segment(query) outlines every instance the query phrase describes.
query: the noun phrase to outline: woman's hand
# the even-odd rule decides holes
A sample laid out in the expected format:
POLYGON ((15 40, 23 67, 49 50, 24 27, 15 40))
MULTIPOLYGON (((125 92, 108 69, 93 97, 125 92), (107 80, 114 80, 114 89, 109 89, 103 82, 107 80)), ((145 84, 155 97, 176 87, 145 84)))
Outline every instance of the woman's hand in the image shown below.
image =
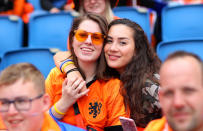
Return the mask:
MULTIPOLYGON (((84 80, 79 71, 75 70, 77 71, 73 71, 69 73, 68 73, 66 77, 67 77, 68 81, 75 81, 77 79, 81 79, 83 82, 84 80)), ((86 83, 82 88, 81 90, 82 92, 86 90, 87 90, 86 85, 86 83)), ((76 67, 74 65, 70 65, 69 68, 73 68, 76 67), (73 67, 71 67, 71 66, 72 66, 73 67)), ((66 70, 66 69, 65 68, 65 70, 66 70)))
POLYGON ((63 101, 63 103, 67 106, 65 107, 69 107, 71 106, 80 98, 85 95, 89 92, 89 89, 81 90, 86 86, 86 82, 79 78, 75 78, 74 80, 69 80, 66 78, 63 83, 62 88, 62 94, 61 101, 63 101))
POLYGON ((77 79, 77 78, 72 81, 72 80, 67 81, 69 80, 66 78, 63 83, 62 86, 62 95, 60 100, 56 103, 55 102, 55 107, 52 108, 52 114, 58 119, 64 118, 63 117, 69 108, 80 98, 85 95, 89 92, 89 89, 81 90, 86 86, 86 82, 81 79, 77 79), (60 111, 61 113, 58 112, 60 111))

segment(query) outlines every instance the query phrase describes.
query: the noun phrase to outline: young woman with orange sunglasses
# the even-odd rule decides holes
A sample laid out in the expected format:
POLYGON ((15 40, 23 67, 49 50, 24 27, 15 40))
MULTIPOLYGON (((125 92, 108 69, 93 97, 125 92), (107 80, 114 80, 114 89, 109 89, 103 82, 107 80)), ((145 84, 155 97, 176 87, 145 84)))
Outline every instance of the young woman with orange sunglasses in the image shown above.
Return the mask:
POLYGON ((69 36, 70 51, 72 54, 72 60, 68 59, 64 63, 60 68, 60 70, 57 68, 52 69, 46 80, 46 92, 50 95, 52 102, 52 106, 50 112, 55 118, 59 119, 64 122, 89 130, 98 130, 96 131, 105 130, 122 130, 120 121, 119 120, 119 116, 129 117, 126 111, 122 96, 119 91, 120 87, 120 81, 117 79, 109 78, 103 74, 105 70, 106 63, 104 58, 103 45, 104 38, 107 32, 107 24, 106 20, 102 17, 97 15, 92 14, 88 14, 83 17, 76 18, 73 23, 69 36), (73 63, 78 67, 73 69, 66 73, 74 72, 78 69, 82 75, 85 82, 80 78, 71 80, 65 79, 67 75, 62 73, 66 66, 73 64, 73 63))

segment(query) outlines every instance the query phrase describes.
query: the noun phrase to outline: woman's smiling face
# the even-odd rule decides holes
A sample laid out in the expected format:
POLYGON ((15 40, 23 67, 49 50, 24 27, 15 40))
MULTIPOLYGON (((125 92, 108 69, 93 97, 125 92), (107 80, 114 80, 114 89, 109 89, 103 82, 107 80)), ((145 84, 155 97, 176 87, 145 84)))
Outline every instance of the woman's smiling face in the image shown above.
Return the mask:
POLYGON ((135 45, 133 37, 134 32, 133 31, 131 28, 125 25, 119 24, 118 24, 111 26, 111 27, 108 34, 107 41, 104 48, 105 55, 107 62, 108 65, 112 68, 114 68, 121 73, 129 62, 130 62, 132 58, 135 53, 135 45))
MULTIPOLYGON (((94 44, 91 38, 91 33, 90 35, 89 33, 87 38, 84 42, 80 42, 74 35, 73 44, 72 43, 74 51, 74 52, 79 61, 88 62, 96 62, 97 60, 100 56, 102 49, 103 45, 103 41, 101 44, 94 44)), ((86 32, 93 33, 102 33, 100 28, 98 24, 94 21, 90 20, 83 20, 85 21, 81 22, 78 28, 78 30, 82 30, 86 32)))

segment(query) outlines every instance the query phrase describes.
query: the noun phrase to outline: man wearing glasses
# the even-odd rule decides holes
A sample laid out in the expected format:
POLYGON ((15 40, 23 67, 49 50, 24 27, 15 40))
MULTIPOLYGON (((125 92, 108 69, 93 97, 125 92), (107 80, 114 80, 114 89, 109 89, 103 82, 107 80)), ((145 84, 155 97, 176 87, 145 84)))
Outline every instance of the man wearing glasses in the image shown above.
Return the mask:
MULTIPOLYGON (((4 123, 6 127, 9 131, 49 131, 74 130, 78 131, 82 131, 82 129, 63 123, 53 119, 46 111, 49 109, 50 104, 50 100, 49 96, 45 93, 45 89, 44 78, 40 71, 35 68, 32 64, 24 63, 19 64, 15 64, 10 66, 1 72, 0 77, 0 113, 4 123)), ((6 128, 0 128, 1 130, 6 128)))

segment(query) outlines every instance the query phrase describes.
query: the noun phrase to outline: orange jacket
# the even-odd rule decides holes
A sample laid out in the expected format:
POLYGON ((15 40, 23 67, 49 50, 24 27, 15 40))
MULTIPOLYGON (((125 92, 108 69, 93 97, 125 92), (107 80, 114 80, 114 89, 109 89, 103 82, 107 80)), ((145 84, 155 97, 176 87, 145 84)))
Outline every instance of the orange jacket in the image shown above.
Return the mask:
MULTIPOLYGON (((44 114, 44 120, 43 125, 41 131, 46 131, 50 130, 57 131, 61 131, 61 129, 54 119, 48 114, 48 112, 44 114)), ((5 127, 3 122, 1 118, 0 119, 0 130, 6 130, 6 127, 5 127)))
POLYGON ((203 0, 174 0, 172 1, 180 2, 184 4, 201 4, 202 3, 203 5, 203 0))
POLYGON ((160 118, 162 119, 157 119, 150 122, 144 130, 145 131, 172 131, 172 130, 168 125, 167 121, 165 117, 160 118))
POLYGON ((26 2, 24 1, 26 0, 14 0, 13 8, 14 7, 12 10, 5 11, 0 13, 0 14, 15 15, 19 16, 20 18, 23 14, 23 9, 26 2))
MULTIPOLYGON (((50 116, 49 112, 45 112, 47 113, 44 113, 44 118, 42 126, 41 131, 67 131, 71 130, 78 131, 83 131, 83 129, 75 127, 65 123, 63 123, 53 119, 51 115, 50 116)), ((0 131, 4 131, 3 130, 7 131, 6 127, 5 127, 3 122, 0 117, 0 131)))
POLYGON ((57 131, 61 131, 61 129, 54 119, 47 113, 46 114, 45 112, 43 125, 41 131, 46 131, 50 130, 57 131))
MULTIPOLYGON (((97 80, 90 85, 89 87, 90 91, 88 92, 88 96, 83 96, 80 100, 79 98, 77 102, 79 109, 80 113, 82 117, 84 125, 95 129, 99 131, 104 129, 104 127, 107 127, 115 125, 121 125, 121 124, 119 120, 119 116, 129 117, 129 114, 126 113, 125 107, 123 102, 123 98, 120 93, 119 91, 120 87, 120 80, 116 79, 112 79, 107 82, 97 80)), ((62 83, 64 80, 65 76, 61 73, 59 69, 55 67, 51 71, 46 80, 46 92, 50 95, 51 99, 52 105, 58 101, 61 97, 62 93, 62 83)), ((71 124, 77 126, 76 119, 73 106, 68 109, 68 110, 62 121, 63 122, 71 124)))
POLYGON ((0 115, 0 130, 6 130, 6 128, 0 115))
POLYGON ((32 5, 31 4, 26 2, 26 0, 14 0, 13 9, 11 10, 6 11, 2 12, 0 12, 0 14, 7 15, 16 15, 22 18, 24 23, 28 23, 29 21, 29 14, 33 12, 34 9, 32 5))

